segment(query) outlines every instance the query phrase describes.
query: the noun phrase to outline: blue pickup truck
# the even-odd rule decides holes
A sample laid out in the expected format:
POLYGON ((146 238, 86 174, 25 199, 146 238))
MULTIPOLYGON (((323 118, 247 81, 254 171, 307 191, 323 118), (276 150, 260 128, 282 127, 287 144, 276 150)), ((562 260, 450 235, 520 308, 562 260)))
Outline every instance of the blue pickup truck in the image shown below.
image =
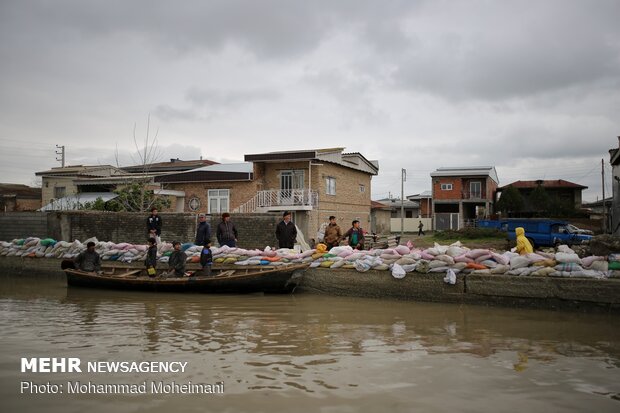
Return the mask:
POLYGON ((566 244, 570 246, 583 243, 584 241, 588 241, 593 237, 590 235, 580 234, 572 232, 568 222, 559 220, 543 219, 516 219, 490 220, 482 220, 478 221, 477 226, 481 228, 494 228, 508 233, 509 240, 516 240, 515 228, 520 227, 524 228, 526 236, 534 247, 543 246, 554 246, 557 244, 566 244))

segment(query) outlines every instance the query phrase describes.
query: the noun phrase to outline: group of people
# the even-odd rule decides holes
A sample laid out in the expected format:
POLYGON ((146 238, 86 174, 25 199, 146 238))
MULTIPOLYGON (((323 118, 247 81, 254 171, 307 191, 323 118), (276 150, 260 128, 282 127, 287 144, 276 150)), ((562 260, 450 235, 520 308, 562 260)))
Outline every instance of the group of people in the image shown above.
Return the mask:
MULTIPOLYGON (((350 229, 344 235, 337 223, 335 216, 329 216, 329 223, 325 229, 324 242, 329 250, 348 238, 348 245, 357 250, 364 249, 364 237, 365 231, 361 228, 359 220, 354 220, 350 229)), ((156 273, 157 261, 157 244, 161 243, 161 234, 163 222, 156 208, 152 208, 150 214, 146 220, 148 248, 145 263, 148 275, 154 277, 156 273)), ((210 275, 213 258, 211 247, 211 227, 207 220, 207 215, 202 213, 198 215, 198 222, 194 244, 203 247, 200 256, 201 272, 206 275, 210 275)), ((297 239, 297 229, 291 218, 291 212, 287 211, 283 213, 283 218, 276 226, 275 234, 278 241, 279 248, 293 248, 297 239)), ((229 213, 223 213, 221 221, 217 226, 216 237, 220 246, 236 247, 238 238, 238 231, 231 219, 229 213)), ((95 242, 88 242, 86 250, 77 256, 74 261, 80 270, 90 272, 101 272, 101 258, 95 250, 95 242)), ((169 269, 167 273, 168 276, 184 276, 187 257, 179 241, 172 242, 173 250, 168 262, 169 269)))
MULTIPOLYGON (((200 255, 201 273, 204 275, 211 275, 211 269, 213 258, 211 247, 211 227, 207 220, 207 215, 201 212, 198 216, 198 222, 194 244, 203 247, 200 255)), ((159 236, 161 232, 162 220, 156 208, 151 208, 151 215, 147 218, 148 242, 149 247, 145 263, 148 275, 153 277, 157 274, 155 270, 157 263, 157 243, 161 242, 159 236)), ((229 213, 223 213, 221 221, 217 226, 216 237, 220 246, 236 247, 238 232, 236 226, 231 221, 229 213)), ((185 275, 185 265, 188 257, 182 249, 182 244, 178 241, 172 241, 173 251, 169 258, 168 264, 169 269, 166 275, 171 276, 181 277, 185 275)))

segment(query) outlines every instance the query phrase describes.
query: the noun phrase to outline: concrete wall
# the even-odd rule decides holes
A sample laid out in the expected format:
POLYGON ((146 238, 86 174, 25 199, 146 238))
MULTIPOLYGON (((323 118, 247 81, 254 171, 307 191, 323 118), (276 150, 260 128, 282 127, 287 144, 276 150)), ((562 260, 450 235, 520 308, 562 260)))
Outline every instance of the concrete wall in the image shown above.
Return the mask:
MULTIPOLYGON (((432 218, 404 218, 404 232, 413 232, 418 233, 418 227, 420 221, 423 225, 423 231, 432 230, 432 218)), ((401 232, 401 218, 391 218, 390 221, 391 228, 391 232, 401 232)))
MULTIPOLYGON (((58 240, 71 241, 75 239, 84 240, 94 236, 103 241, 142 243, 146 243, 146 214, 136 213, 122 213, 91 211, 62 211, 64 212, 4 213, 0 214, 0 240, 9 241, 16 238, 23 238, 31 236, 41 237, 51 237, 58 240)), ((276 245, 275 228, 281 218, 280 214, 238 214, 231 217, 239 232, 239 246, 245 248, 263 248, 268 245, 272 246, 276 245)), ((160 213, 163 221, 162 232, 162 240, 169 241, 194 242, 198 215, 187 213, 160 213)), ((212 229, 212 241, 216 244, 216 228, 221 219, 217 216, 211 216, 210 221, 212 229)))

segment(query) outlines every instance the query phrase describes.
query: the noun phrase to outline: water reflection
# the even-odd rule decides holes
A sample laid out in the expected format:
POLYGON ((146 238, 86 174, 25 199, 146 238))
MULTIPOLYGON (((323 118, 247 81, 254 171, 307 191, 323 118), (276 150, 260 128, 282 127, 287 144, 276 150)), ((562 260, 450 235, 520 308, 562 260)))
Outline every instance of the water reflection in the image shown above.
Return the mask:
POLYGON ((62 279, 42 279, 33 284, 32 279, 4 277, 0 279, 0 327, 4 333, 0 347, 2 366, 15 372, 15 358, 27 350, 35 354, 57 355, 78 353, 82 358, 114 360, 188 359, 195 368, 186 377, 193 380, 216 377, 229 383, 227 391, 238 394, 264 391, 299 392, 310 396, 355 398, 373 391, 368 388, 376 385, 384 394, 399 395, 406 400, 415 388, 425 389, 425 376, 441 387, 454 380, 473 381, 479 387, 490 386, 502 391, 507 383, 523 392, 558 387, 616 403, 620 390, 616 380, 620 363, 620 332, 616 316, 498 308, 311 296, 267 296, 259 295, 229 296, 135 293, 66 288, 62 279))

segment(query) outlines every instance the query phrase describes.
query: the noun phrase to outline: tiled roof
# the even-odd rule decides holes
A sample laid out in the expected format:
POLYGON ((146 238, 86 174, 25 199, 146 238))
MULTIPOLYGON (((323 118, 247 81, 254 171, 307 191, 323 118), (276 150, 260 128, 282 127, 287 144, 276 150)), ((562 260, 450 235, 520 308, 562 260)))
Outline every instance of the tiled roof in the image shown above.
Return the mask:
POLYGON ((586 189, 587 186, 580 185, 575 183, 560 179, 558 180, 542 180, 522 181, 520 180, 504 186, 499 189, 505 189, 510 186, 517 188, 534 188, 540 185, 546 188, 563 188, 586 189))

